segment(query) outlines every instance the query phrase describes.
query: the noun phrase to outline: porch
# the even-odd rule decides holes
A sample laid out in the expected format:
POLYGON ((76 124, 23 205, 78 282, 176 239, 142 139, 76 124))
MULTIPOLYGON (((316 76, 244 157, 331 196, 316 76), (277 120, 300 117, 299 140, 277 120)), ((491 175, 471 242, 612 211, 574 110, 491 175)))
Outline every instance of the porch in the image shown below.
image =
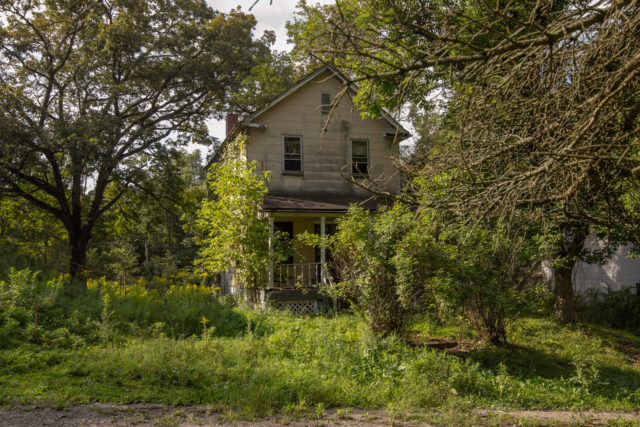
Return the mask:
POLYGON ((330 284, 332 279, 328 267, 331 263, 331 253, 324 245, 319 247, 305 246, 297 247, 294 254, 284 262, 275 262, 274 246, 276 230, 286 233, 292 241, 300 234, 306 232, 320 235, 323 239, 335 232, 335 220, 344 214, 351 204, 357 204, 368 210, 376 210, 381 201, 371 198, 365 199, 354 197, 316 196, 278 196, 270 194, 266 196, 260 211, 269 221, 269 261, 266 286, 259 293, 258 297, 260 305, 287 309, 298 314, 307 314, 316 312, 324 307, 335 306, 336 302, 321 291, 322 287, 330 284))
POLYGON ((317 234, 324 239, 336 229, 333 223, 334 216, 312 214, 296 215, 289 213, 282 215, 272 213, 268 215, 270 232, 269 237, 269 250, 270 260, 267 273, 268 281, 266 289, 304 289, 320 287, 327 284, 329 280, 327 269, 328 253, 326 247, 322 246, 315 248, 311 246, 302 246, 296 247, 295 253, 286 261, 278 263, 274 262, 274 237, 276 230, 289 235, 289 240, 293 242, 297 235, 305 232, 317 234))
POLYGON ((287 289, 310 288, 327 285, 331 279, 326 265, 330 262, 330 255, 327 248, 323 246, 316 248, 309 246, 297 248, 296 253, 285 262, 274 263, 274 235, 276 230, 287 233, 292 241, 298 235, 305 232, 317 234, 323 239, 335 232, 335 220, 348 211, 350 205, 354 204, 368 210, 377 210, 381 204, 387 204, 388 200, 377 196, 369 197, 327 195, 299 196, 269 194, 265 198, 261 207, 261 213, 269 218, 269 247, 270 261, 268 269, 268 283, 265 289, 287 289))

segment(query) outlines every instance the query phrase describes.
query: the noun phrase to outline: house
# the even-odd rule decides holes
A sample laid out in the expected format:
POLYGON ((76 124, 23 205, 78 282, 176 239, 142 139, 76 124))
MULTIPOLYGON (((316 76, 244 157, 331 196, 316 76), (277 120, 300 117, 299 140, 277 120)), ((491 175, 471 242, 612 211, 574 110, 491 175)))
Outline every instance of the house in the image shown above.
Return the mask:
MULTIPOLYGON (((227 137, 214 156, 214 162, 238 132, 245 131, 248 136, 246 155, 248 161, 256 161, 260 171, 271 171, 271 180, 260 212, 269 218, 272 236, 276 229, 294 236, 305 231, 325 235, 333 232, 335 219, 345 213, 352 203, 368 209, 376 209, 382 200, 367 189, 374 185, 380 193, 394 194, 400 191, 400 176, 392 161, 399 156, 399 142, 409 137, 409 133, 385 111, 378 118, 364 119, 352 102, 353 88, 348 87, 344 96, 336 98, 345 88, 346 78, 330 66, 323 66, 309 74, 261 108, 240 121, 233 114, 227 117, 227 137)), ((269 266, 269 281, 261 298, 295 306, 300 311, 312 310, 325 300, 313 289, 327 282, 328 275, 324 267, 328 256, 323 249, 305 247, 285 263, 269 266)), ((232 278, 226 279, 232 293, 235 287, 232 278)))
MULTIPOLYGON (((608 259, 602 264, 593 264, 583 261, 579 261, 575 264, 572 274, 574 292, 578 295, 584 295, 590 292, 606 293, 610 291, 617 291, 626 287, 637 293, 640 288, 640 258, 630 256, 634 245, 627 244, 617 247, 608 259)), ((586 239, 585 248, 589 250, 604 250, 607 244, 604 239, 600 239, 593 233, 586 239)), ((554 272, 548 261, 542 264, 542 277, 546 282, 554 283, 554 272)))

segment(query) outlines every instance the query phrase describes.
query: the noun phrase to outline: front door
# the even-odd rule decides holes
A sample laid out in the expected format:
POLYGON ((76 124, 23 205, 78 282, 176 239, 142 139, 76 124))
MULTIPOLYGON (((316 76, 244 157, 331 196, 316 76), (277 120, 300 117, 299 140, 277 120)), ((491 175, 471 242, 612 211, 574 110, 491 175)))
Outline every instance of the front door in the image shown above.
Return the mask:
MULTIPOLYGON (((275 230, 279 231, 279 232, 287 234, 289 236, 287 242, 282 242, 288 245, 292 245, 294 233, 293 230, 293 222, 287 221, 275 221, 274 226, 275 230)), ((293 264, 294 258, 292 253, 285 261, 281 262, 281 264, 293 264)))

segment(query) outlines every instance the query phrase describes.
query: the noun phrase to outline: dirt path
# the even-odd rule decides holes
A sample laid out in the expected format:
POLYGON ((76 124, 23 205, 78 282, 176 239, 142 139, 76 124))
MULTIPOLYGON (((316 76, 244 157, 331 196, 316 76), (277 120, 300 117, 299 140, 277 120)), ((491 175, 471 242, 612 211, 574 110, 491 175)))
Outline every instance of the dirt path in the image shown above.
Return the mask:
POLYGON ((207 406, 175 406, 152 404, 119 405, 91 404, 72 406, 63 409, 45 408, 26 408, 6 410, 0 410, 0 427, 61 426, 224 426, 232 425, 244 427, 257 426, 273 427, 286 425, 295 427, 308 426, 429 426, 431 420, 437 424, 456 425, 557 425, 593 426, 614 424, 619 425, 640 425, 640 413, 545 411, 517 411, 505 412, 478 410, 466 413, 432 413, 405 415, 400 419, 391 417, 387 411, 379 410, 340 409, 326 410, 315 419, 303 417, 280 416, 272 418, 249 421, 237 420, 231 416, 212 412, 207 406))

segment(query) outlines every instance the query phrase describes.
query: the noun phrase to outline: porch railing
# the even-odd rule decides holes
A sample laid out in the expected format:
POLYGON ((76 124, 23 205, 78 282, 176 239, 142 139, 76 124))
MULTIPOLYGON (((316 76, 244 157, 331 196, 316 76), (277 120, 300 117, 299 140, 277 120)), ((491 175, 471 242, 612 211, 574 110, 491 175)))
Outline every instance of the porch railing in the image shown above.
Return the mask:
POLYGON ((321 263, 316 263, 278 264, 274 265, 274 274, 273 283, 274 287, 281 288, 311 287, 320 285, 322 280, 321 263))

